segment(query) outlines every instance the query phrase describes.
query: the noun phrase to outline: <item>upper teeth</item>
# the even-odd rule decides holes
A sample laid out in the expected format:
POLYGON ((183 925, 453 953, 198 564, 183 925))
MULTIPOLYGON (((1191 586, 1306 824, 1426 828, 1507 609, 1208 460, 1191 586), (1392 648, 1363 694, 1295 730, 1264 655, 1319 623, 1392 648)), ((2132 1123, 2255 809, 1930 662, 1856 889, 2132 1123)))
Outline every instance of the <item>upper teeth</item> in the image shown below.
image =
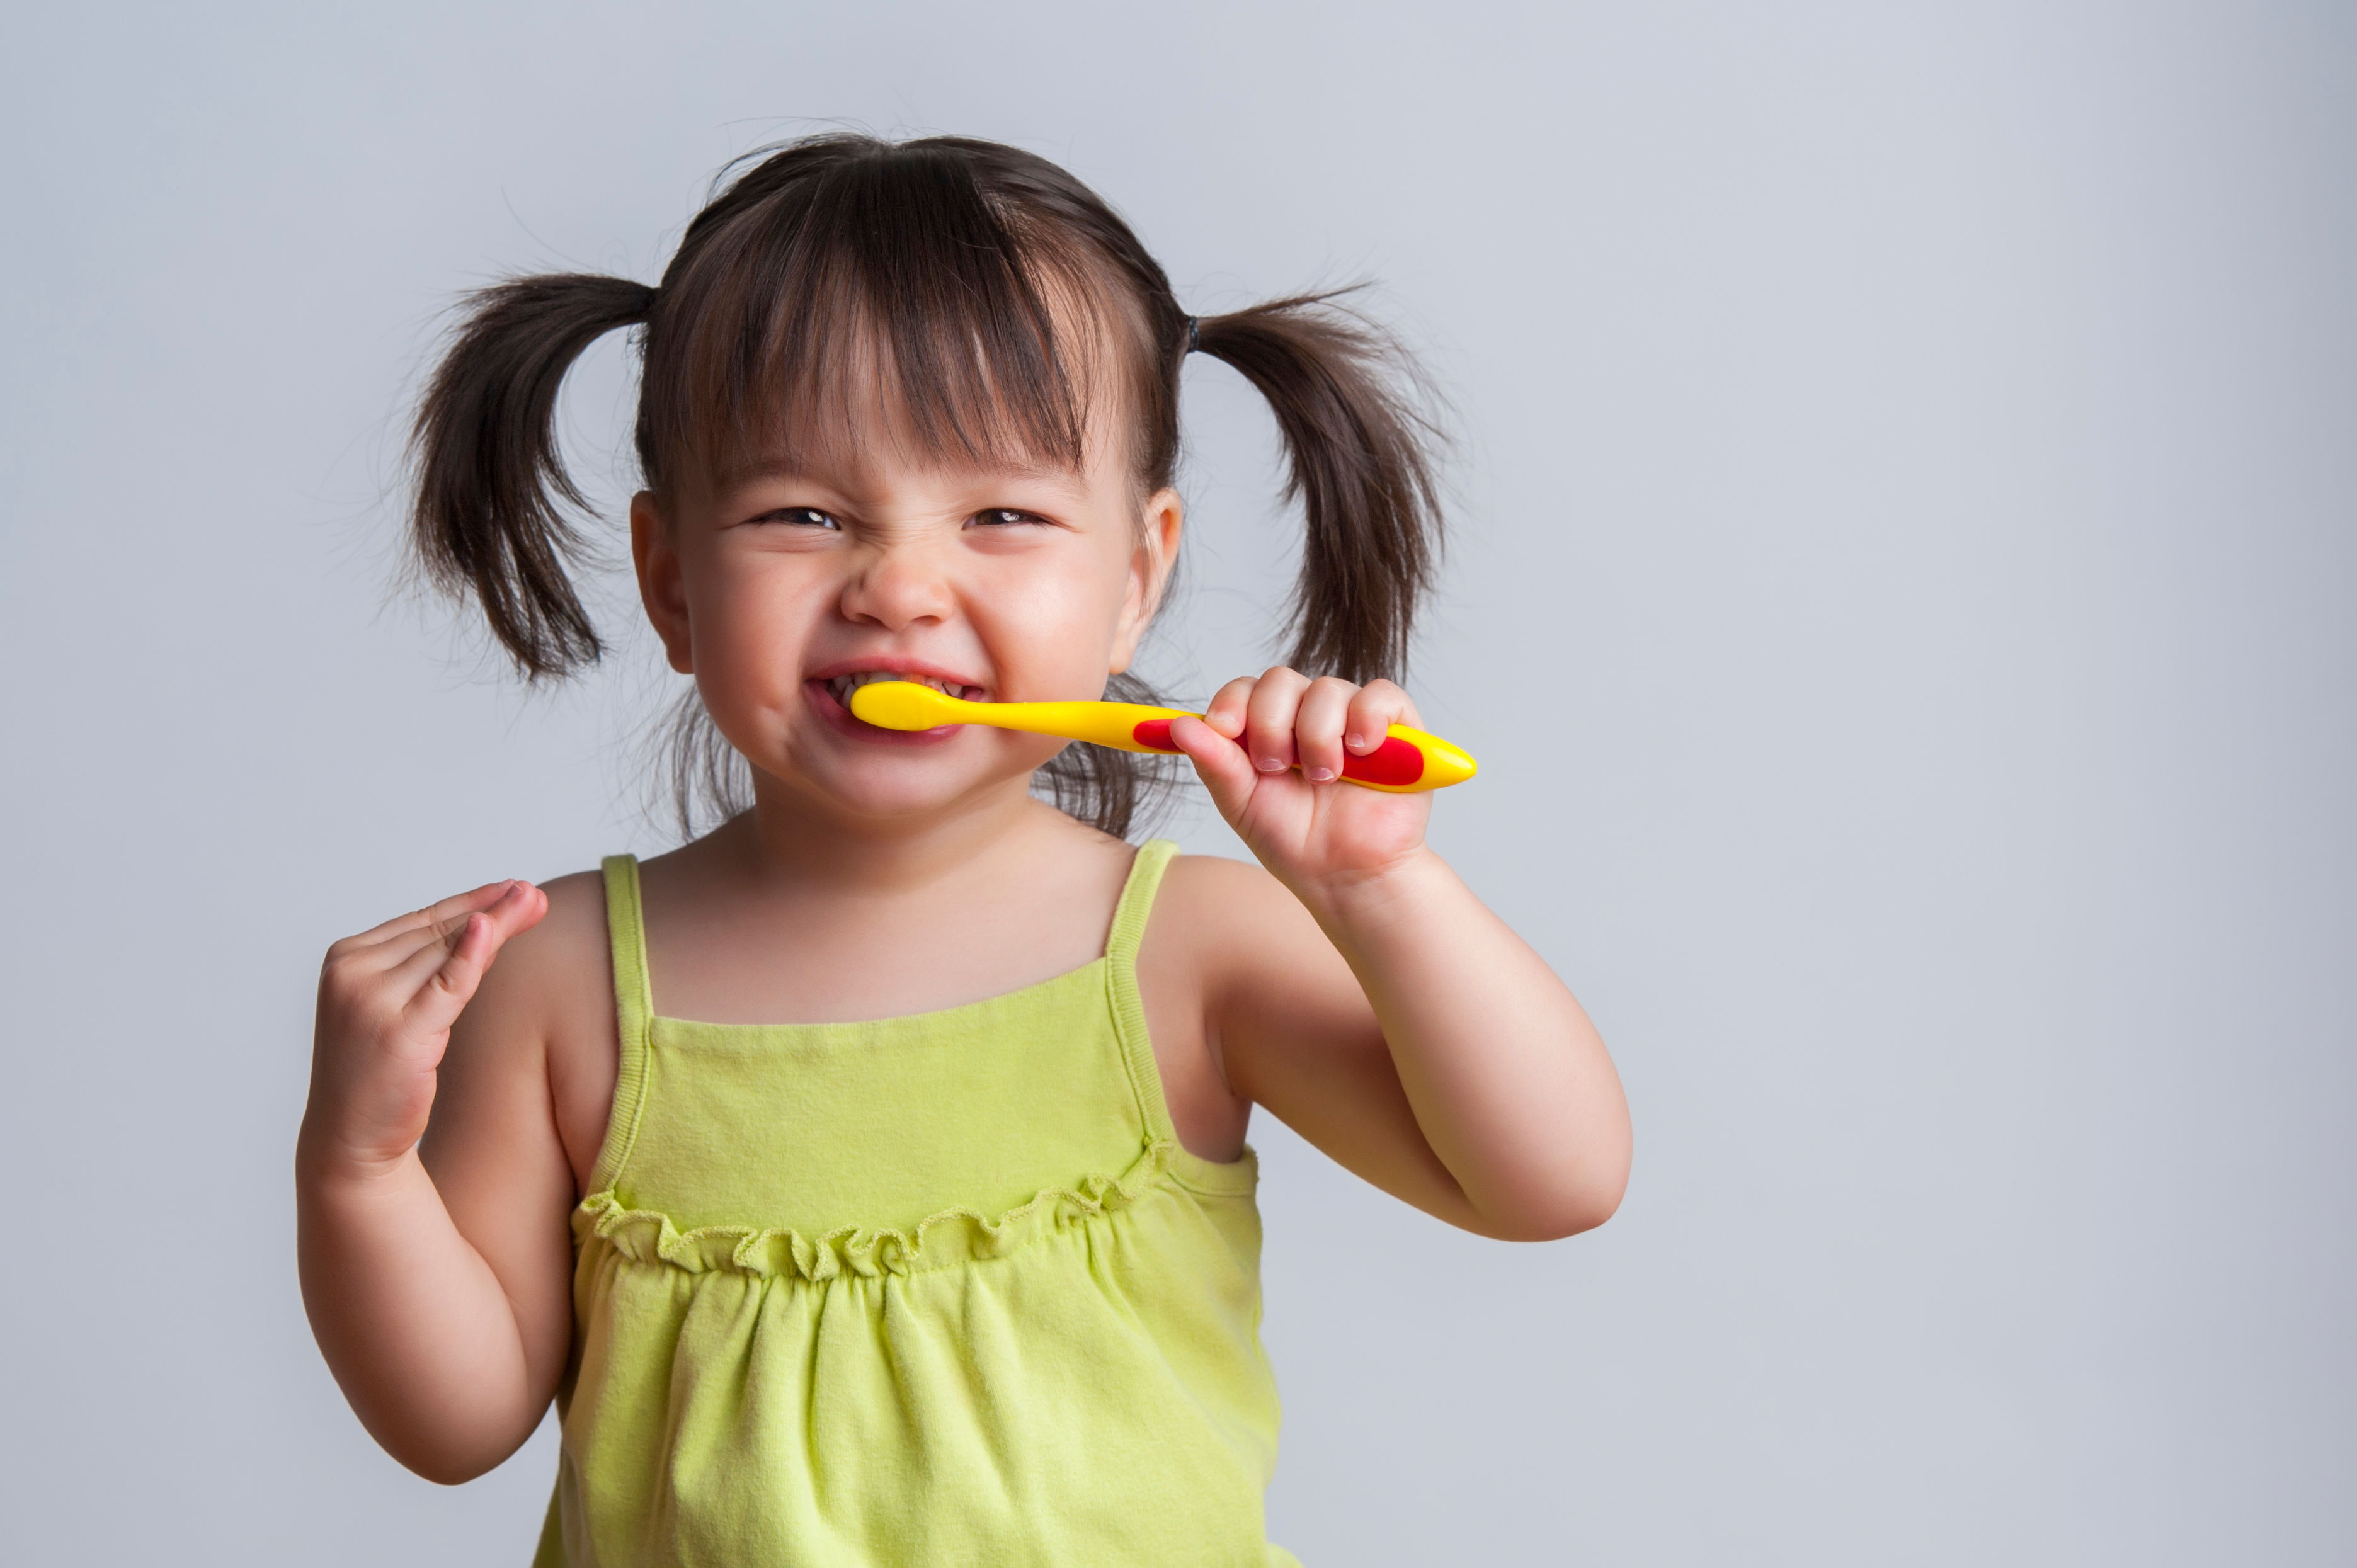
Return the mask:
POLYGON ((881 671, 865 671, 832 678, 829 683, 835 699, 847 707, 852 693, 864 685, 878 682, 902 682, 924 685, 952 697, 963 697, 966 689, 958 683, 912 673, 881 671))

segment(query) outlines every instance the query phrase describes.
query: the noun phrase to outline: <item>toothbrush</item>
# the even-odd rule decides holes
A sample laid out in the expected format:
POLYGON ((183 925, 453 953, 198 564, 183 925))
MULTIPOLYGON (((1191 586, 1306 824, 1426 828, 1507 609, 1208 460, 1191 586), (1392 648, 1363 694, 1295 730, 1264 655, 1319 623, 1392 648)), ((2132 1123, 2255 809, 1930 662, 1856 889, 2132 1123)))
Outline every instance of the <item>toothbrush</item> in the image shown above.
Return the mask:
MULTIPOLYGON (((978 703, 952 697, 930 686, 911 682, 876 682, 854 690, 848 705, 856 717, 881 728, 916 732, 948 725, 977 725, 1057 736, 1133 752, 1178 753, 1169 737, 1171 721, 1181 716, 1201 717, 1182 710, 1098 701, 978 703)), ((1444 739, 1405 725, 1392 725, 1382 746, 1363 757, 1345 751, 1341 779, 1384 792, 1408 793, 1437 789, 1472 778, 1477 767, 1471 756, 1444 739)))

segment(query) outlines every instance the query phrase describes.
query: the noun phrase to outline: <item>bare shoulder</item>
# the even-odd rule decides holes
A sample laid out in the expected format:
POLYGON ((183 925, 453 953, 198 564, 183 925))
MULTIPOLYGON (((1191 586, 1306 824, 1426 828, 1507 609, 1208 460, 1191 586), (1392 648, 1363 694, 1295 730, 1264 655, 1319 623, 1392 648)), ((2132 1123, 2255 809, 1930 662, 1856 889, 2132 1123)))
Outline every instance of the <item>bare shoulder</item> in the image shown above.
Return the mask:
POLYGON ((485 977, 470 1013, 479 1007, 512 1018, 530 1016, 554 1022, 576 1010, 585 998, 610 998, 611 967, 602 876, 595 871, 564 875, 541 885, 550 902, 546 915, 533 927, 507 942, 485 977))
POLYGON ((1185 984, 1199 997, 1208 1023, 1239 1006, 1263 1008, 1269 993, 1336 992, 1359 994, 1346 964, 1305 907, 1276 879, 1258 865, 1213 856, 1181 855, 1170 865, 1146 931, 1140 961, 1168 983, 1185 984))
MULTIPOLYGON (((1257 865, 1212 856, 1182 856, 1173 861, 1147 929, 1139 962, 1151 1027, 1159 1034, 1167 1022, 1186 1037, 1199 1039, 1228 1106, 1266 1101, 1270 1079, 1264 1058, 1269 1050, 1316 1057, 1331 1042, 1383 1047, 1368 1004, 1351 969, 1304 906, 1275 878, 1257 865)), ((1243 1133, 1241 1115, 1224 1121, 1225 1107, 1200 1087, 1195 1092, 1206 1146, 1200 1146, 1182 1118, 1179 1134, 1189 1148, 1211 1158, 1231 1157, 1243 1133)), ((1180 1117, 1189 1090, 1183 1085, 1170 1095, 1174 1117, 1180 1117)), ((1165 1059, 1167 1087, 1175 1064, 1165 1059)))
POLYGON ((596 871, 565 875, 541 885, 550 903, 542 921, 505 943, 455 1028, 444 1073, 449 1088, 464 1098, 472 1079, 525 1074, 544 1078, 547 1101, 554 1111, 558 1133, 577 1177, 586 1177, 604 1133, 618 1067, 619 1042, 602 875, 596 871))
POLYGON ((1149 929, 1148 940, 1166 940, 1205 960, 1298 951, 1304 944, 1331 950, 1309 913, 1280 882, 1258 865, 1210 855, 1178 855, 1167 870, 1149 929))
POLYGON ((1145 931, 1137 962, 1140 990, 1169 1113, 1182 1145, 1200 1157, 1221 1163, 1235 1159, 1244 1144, 1252 1102, 1230 1071, 1223 1018, 1254 989, 1250 973, 1254 961, 1303 962, 1304 938, 1333 955, 1318 929, 1281 884, 1257 865, 1213 856, 1178 856, 1168 865, 1145 931))

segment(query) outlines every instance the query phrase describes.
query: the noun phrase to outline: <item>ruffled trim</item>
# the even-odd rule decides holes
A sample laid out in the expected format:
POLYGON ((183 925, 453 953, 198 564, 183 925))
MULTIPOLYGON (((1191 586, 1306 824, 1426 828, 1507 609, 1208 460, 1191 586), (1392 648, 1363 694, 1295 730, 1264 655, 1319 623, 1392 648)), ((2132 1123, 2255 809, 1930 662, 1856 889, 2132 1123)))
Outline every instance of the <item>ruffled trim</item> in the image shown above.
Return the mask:
POLYGON ((727 1270, 766 1277, 794 1277, 817 1283, 842 1276, 904 1275, 1005 1255, 1056 1231, 1091 1221, 1135 1204, 1164 1176, 1177 1145, 1167 1139, 1148 1145, 1128 1170, 1118 1176, 1089 1175, 1073 1186, 1043 1187, 1034 1197, 992 1219, 969 1208, 949 1208, 922 1219, 912 1231, 846 1226, 812 1239, 791 1230, 710 1225, 682 1232, 662 1211, 626 1208, 610 1189, 585 1197, 575 1212, 573 1226, 583 1241, 594 1236, 633 1262, 665 1262, 691 1273, 727 1270))

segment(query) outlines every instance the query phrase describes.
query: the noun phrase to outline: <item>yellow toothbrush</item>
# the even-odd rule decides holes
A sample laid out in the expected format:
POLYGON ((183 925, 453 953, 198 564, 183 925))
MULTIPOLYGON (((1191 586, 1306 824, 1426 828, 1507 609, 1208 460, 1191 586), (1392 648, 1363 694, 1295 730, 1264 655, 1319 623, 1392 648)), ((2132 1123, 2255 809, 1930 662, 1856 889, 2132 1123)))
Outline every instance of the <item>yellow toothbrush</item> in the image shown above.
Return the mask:
MULTIPOLYGON (((881 728, 917 732, 948 725, 976 725, 1058 736, 1134 752, 1178 753, 1168 736, 1172 719, 1192 715, 1181 710, 1097 701, 985 703, 952 697, 928 685, 911 682, 877 682, 855 689, 848 705, 856 717, 881 728)), ((1364 757, 1344 752, 1343 780, 1384 792, 1421 792, 1458 783, 1473 777, 1477 766, 1469 755, 1444 739, 1408 726, 1393 725, 1383 745, 1364 757)))

